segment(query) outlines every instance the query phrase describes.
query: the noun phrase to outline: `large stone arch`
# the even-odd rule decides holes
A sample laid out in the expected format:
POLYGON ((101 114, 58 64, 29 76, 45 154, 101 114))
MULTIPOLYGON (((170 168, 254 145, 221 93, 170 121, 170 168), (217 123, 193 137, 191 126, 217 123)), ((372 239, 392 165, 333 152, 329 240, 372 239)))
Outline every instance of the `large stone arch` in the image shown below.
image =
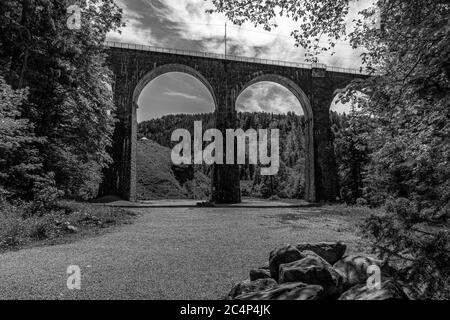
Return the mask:
POLYGON ((246 89, 255 84, 261 82, 272 82, 281 85, 287 89, 297 98, 301 105, 305 115, 306 124, 305 137, 306 146, 305 165, 305 200, 313 202, 316 202, 315 167, 314 131, 314 115, 310 100, 303 90, 292 80, 286 77, 275 74, 265 74, 255 77, 244 85, 236 95, 236 100, 246 89))
POLYGON ((217 108, 217 101, 215 93, 211 85, 207 79, 199 72, 193 68, 182 64, 167 64, 157 67, 144 75, 140 80, 137 85, 134 91, 133 96, 133 105, 137 106, 138 99, 142 91, 150 82, 158 77, 163 75, 167 73, 176 72, 188 74, 192 76, 201 82, 207 88, 214 100, 215 108, 217 108))
POLYGON ((130 191, 132 200, 136 198, 137 168, 137 126, 138 128, 137 118, 138 100, 144 88, 153 80, 167 73, 176 72, 188 74, 200 81, 209 91, 214 101, 214 111, 218 109, 217 99, 214 91, 208 80, 199 72, 193 68, 182 64, 165 64, 154 69, 145 74, 139 81, 136 86, 133 93, 132 103, 133 103, 131 131, 131 172, 130 191))

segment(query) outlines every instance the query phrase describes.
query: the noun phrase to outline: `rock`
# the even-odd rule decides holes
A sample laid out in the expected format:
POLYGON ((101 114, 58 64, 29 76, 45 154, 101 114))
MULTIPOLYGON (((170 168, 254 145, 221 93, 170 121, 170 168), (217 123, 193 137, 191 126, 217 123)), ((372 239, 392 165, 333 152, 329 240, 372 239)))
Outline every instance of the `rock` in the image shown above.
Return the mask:
POLYGON ((257 270, 251 270, 250 273, 250 280, 253 281, 259 280, 262 279, 269 279, 271 278, 270 271, 265 269, 259 269, 257 270))
POLYGON ((358 284, 366 284, 367 280, 370 276, 367 272, 368 267, 374 265, 381 267, 383 262, 369 257, 361 256, 349 256, 339 261, 333 266, 337 273, 339 273, 343 280, 343 285, 348 288, 352 287, 358 284))
POLYGON ((77 228, 69 223, 70 222, 66 222, 65 225, 66 230, 71 233, 78 233, 79 229, 78 231, 78 228, 77 228))
POLYGON ((390 280, 382 283, 381 291, 376 289, 371 290, 365 285, 358 285, 343 294, 338 300, 408 300, 407 296, 401 287, 401 286, 390 280))
POLYGON ((270 274, 272 278, 278 281, 279 275, 279 265, 294 262, 300 260, 304 257, 296 248, 290 245, 285 245, 285 246, 278 248, 274 250, 270 253, 270 264, 269 262, 270 270, 270 274))
POLYGON ((246 294, 237 297, 237 300, 253 300, 257 301, 272 300, 319 300, 323 298, 323 289, 321 286, 313 285, 309 285, 302 283, 288 283, 279 285, 274 288, 262 291, 256 293, 246 294))
POLYGON ((340 294, 342 292, 340 288, 342 279, 329 263, 317 255, 311 252, 306 258, 292 263, 280 265, 279 283, 292 283, 301 282, 310 285, 318 285, 322 286, 325 292, 324 292, 327 297, 340 294))
POLYGON ((244 294, 254 293, 274 288, 278 285, 276 281, 272 279, 259 279, 261 280, 254 281, 246 280, 242 282, 235 285, 228 295, 229 300, 230 299, 235 299, 235 298, 244 294))
POLYGON ((347 249, 346 245, 339 242, 337 243, 329 243, 307 244, 300 244, 295 247, 301 252, 304 251, 311 251, 315 253, 324 259, 330 264, 332 265, 339 261, 344 256, 347 249))
POLYGON ((304 259, 305 258, 310 256, 318 258, 326 262, 327 263, 328 263, 327 261, 314 252, 312 251, 302 251, 301 253, 304 259))

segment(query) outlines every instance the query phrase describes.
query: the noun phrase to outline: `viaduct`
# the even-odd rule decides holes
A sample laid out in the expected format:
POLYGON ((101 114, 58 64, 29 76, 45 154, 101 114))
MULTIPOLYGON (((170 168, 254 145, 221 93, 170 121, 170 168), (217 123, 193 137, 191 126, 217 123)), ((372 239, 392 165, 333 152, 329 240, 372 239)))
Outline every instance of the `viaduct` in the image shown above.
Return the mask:
MULTIPOLYGON (((220 130, 234 128, 236 114, 235 107, 236 100, 242 91, 253 84, 263 81, 275 82, 289 89, 298 99, 303 109, 306 119, 306 145, 305 200, 312 202, 337 200, 338 192, 338 180, 329 112, 336 91, 346 87, 353 79, 367 76, 358 71, 350 69, 335 68, 320 64, 307 64, 248 58, 182 50, 161 48, 112 42, 107 42, 108 50, 108 63, 113 73, 113 90, 118 120, 115 131, 113 145, 110 152, 114 162, 105 172, 104 180, 100 191, 101 195, 118 195, 133 202, 136 198, 137 103, 140 93, 150 81, 168 72, 179 72, 186 73, 200 80, 210 92, 215 102, 216 128, 220 130)), ((239 167, 227 165, 214 165, 212 181, 212 200, 218 203, 241 203, 239 167)))

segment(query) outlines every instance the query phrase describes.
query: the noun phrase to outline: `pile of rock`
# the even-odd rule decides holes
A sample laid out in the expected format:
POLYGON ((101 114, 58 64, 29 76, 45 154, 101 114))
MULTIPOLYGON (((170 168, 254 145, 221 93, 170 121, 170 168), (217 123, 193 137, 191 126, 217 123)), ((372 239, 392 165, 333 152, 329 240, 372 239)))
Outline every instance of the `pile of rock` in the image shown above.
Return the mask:
POLYGON ((408 299, 402 287, 384 275, 382 275, 380 283, 377 288, 368 287, 368 280, 371 275, 368 272, 369 267, 376 266, 381 269, 382 262, 366 256, 345 256, 347 247, 340 243, 321 243, 317 244, 301 244, 296 246, 288 245, 282 246, 270 252, 269 265, 255 270, 250 271, 250 279, 237 284, 231 291, 226 299, 237 300, 321 300, 325 299, 352 300, 373 300, 408 299))

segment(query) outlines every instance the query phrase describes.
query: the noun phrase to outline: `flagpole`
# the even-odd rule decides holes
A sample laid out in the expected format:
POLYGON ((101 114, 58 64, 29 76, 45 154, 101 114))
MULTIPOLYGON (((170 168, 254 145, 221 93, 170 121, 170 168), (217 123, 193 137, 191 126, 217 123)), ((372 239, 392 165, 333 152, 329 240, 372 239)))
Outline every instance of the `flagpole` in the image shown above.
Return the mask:
POLYGON ((227 22, 225 22, 225 60, 227 57, 227 22))

